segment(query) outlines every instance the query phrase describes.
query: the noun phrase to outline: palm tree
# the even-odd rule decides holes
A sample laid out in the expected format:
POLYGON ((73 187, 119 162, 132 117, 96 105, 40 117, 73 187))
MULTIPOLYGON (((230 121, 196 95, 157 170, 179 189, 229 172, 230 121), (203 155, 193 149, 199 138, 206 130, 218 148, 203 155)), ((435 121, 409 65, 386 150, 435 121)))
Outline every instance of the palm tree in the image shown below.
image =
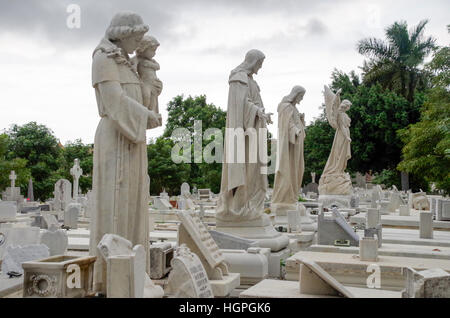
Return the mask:
POLYGON ((364 83, 369 85, 378 82, 384 87, 394 91, 402 95, 411 103, 414 99, 414 93, 417 87, 423 87, 427 84, 428 73, 424 70, 419 68, 428 54, 437 48, 433 37, 423 38, 423 32, 428 20, 423 20, 414 28, 408 32, 408 27, 406 21, 396 22, 385 30, 387 41, 375 38, 368 38, 359 41, 357 45, 358 52, 370 58, 368 61, 364 61, 363 68, 362 66, 364 83))

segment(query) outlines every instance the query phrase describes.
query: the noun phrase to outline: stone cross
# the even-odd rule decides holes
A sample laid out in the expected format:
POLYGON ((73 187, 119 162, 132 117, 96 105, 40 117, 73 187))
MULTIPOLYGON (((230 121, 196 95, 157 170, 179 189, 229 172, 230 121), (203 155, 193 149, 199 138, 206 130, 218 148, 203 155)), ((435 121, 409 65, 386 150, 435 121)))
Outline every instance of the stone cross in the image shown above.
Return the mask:
POLYGON ((9 178, 11 181, 11 188, 14 188, 15 186, 15 181, 17 178, 17 177, 14 170, 12 170, 10 175, 9 178))
POLYGON ((73 177, 73 198, 75 201, 78 197, 79 189, 78 191, 79 179, 83 172, 79 164, 79 159, 75 159, 74 162, 74 166, 70 169, 70 173, 73 177))
POLYGON ((311 172, 311 175, 312 179, 311 183, 315 183, 316 172, 315 174, 315 172, 311 172))

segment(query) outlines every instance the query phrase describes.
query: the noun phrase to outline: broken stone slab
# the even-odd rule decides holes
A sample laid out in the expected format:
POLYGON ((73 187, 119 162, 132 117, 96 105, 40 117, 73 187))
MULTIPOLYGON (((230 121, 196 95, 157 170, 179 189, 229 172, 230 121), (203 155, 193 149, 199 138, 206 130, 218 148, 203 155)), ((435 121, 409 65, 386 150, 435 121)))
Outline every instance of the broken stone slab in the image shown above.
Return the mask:
POLYGON ((29 244, 31 245, 17 246, 8 246, 4 254, 3 259, 1 266, 2 276, 6 276, 8 272, 16 272, 21 274, 25 273, 22 267, 22 263, 46 258, 50 256, 48 247, 43 244, 29 244))

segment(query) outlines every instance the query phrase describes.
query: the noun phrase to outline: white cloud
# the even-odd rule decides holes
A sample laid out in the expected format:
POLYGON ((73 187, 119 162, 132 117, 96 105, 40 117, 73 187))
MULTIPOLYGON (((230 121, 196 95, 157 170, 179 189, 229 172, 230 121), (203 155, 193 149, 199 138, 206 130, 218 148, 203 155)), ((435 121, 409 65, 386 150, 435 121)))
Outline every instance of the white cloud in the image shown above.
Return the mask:
MULTIPOLYGON (((194 95, 205 94, 209 102, 226 109, 229 72, 242 61, 247 50, 257 47, 267 55, 263 68, 255 78, 260 85, 267 112, 276 113, 277 103, 288 93, 293 85, 302 85, 308 90, 300 106, 301 112, 305 112, 307 123, 320 113, 319 106, 324 100, 321 93, 324 84, 329 84, 332 70, 337 68, 347 72, 358 69, 364 58, 355 51, 356 42, 367 36, 383 37, 384 28, 395 21, 406 20, 411 27, 427 17, 431 19, 426 28, 426 34, 436 36, 440 45, 448 44, 449 37, 446 29, 449 1, 434 1, 425 7, 422 1, 388 1, 364 2, 348 1, 320 1, 309 6, 309 1, 263 2, 228 2, 198 1, 191 5, 180 2, 155 2, 156 12, 149 1, 130 2, 130 10, 140 11, 161 43, 156 58, 162 66, 158 74, 164 83, 164 89, 160 98, 163 120, 167 119, 166 104, 177 94, 194 95), (156 18, 155 13, 164 18, 156 18)), ((0 32, 0 67, 3 73, 0 79, 2 114, 0 118, 0 128, 8 128, 12 123, 22 124, 32 121, 48 125, 63 142, 80 138, 86 143, 93 141, 99 118, 91 81, 91 53, 107 26, 109 18, 117 11, 127 9, 124 3, 106 6, 103 13, 98 6, 82 1, 82 35, 59 25, 66 22, 63 15, 46 23, 46 15, 33 17, 41 27, 34 27, 30 20, 28 30, 25 21, 22 27, 15 26, 0 32)), ((10 12, 15 20, 33 19, 18 6, 10 12)), ((149 138, 162 134, 163 127, 148 131, 149 138)), ((47 3, 44 12, 50 12, 51 8, 47 3)), ((269 129, 276 134, 276 125, 269 129)))

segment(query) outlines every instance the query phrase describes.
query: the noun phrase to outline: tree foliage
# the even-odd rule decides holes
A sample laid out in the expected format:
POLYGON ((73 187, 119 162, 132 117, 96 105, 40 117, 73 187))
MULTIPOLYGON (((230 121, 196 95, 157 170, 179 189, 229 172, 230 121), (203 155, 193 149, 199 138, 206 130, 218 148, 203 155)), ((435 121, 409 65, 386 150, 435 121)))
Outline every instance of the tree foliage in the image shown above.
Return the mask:
POLYGON ((426 56, 432 52, 436 47, 434 37, 428 37, 424 38, 423 33, 428 20, 423 20, 409 32, 406 21, 396 22, 388 27, 385 32, 386 40, 371 38, 360 40, 357 45, 358 52, 371 58, 363 64, 363 80, 366 85, 371 85, 377 83, 381 83, 382 87, 391 90, 404 97, 410 102, 413 102, 415 96, 416 88, 424 89, 427 85, 428 73, 420 67, 426 56))
POLYGON ((403 160, 397 167, 405 171, 423 175, 428 182, 434 183, 437 188, 450 194, 450 93, 449 89, 450 81, 450 47, 444 47, 437 52, 428 67, 436 75, 433 80, 433 87, 428 92, 426 96, 426 101, 421 110, 421 120, 405 129, 400 130, 399 134, 405 144, 403 148, 403 160))
POLYGON ((7 160, 14 160, 16 157, 28 160, 26 166, 29 170, 33 179, 34 197, 43 200, 48 199, 52 194, 54 187, 54 183, 58 180, 57 176, 54 172, 58 170, 59 166, 59 157, 61 154, 61 146, 51 130, 44 125, 40 125, 35 122, 31 122, 21 126, 13 125, 7 133, 10 140, 8 149, 7 160))

